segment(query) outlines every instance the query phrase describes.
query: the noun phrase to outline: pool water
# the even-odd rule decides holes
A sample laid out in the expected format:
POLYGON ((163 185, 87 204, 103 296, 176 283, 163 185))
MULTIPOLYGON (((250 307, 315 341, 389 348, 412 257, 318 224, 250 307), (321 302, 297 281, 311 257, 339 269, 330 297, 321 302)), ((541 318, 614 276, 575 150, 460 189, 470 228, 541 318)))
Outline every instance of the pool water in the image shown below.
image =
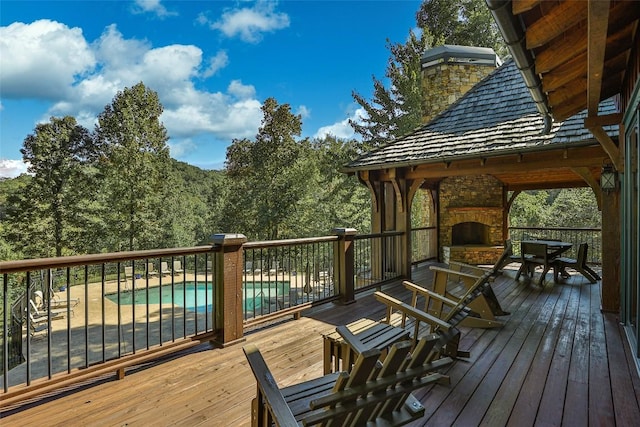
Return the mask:
MULTIPOLYGON (((138 289, 134 292, 120 292, 120 305, 139 305, 170 304, 185 308, 192 311, 202 312, 213 311, 213 284, 187 282, 174 284, 172 295, 171 285, 164 285, 160 287, 150 287, 147 293, 146 289, 138 289)), ((282 297, 289 294, 290 286, 289 282, 268 283, 264 284, 257 282, 245 282, 243 292, 243 312, 249 312, 260 309, 263 303, 270 298, 282 297)), ((109 300, 118 304, 118 293, 104 295, 109 300)))

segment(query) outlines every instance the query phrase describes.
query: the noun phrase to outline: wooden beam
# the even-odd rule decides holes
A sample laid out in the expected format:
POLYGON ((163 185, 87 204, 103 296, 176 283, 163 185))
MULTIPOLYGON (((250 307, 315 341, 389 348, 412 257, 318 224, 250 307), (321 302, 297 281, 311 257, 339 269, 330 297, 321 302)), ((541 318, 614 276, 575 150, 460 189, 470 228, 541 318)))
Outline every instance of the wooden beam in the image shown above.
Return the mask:
POLYGON ((583 53, 564 63, 550 72, 543 75, 542 79, 543 89, 544 92, 550 92, 559 88, 571 81, 582 76, 584 76, 586 71, 587 57, 586 53, 583 53))
POLYGON ((542 0, 512 0, 512 15, 518 15, 522 13, 526 12, 532 9, 536 6, 541 3, 542 0))
POLYGON ((380 211, 380 205, 378 195, 375 188, 373 187, 371 179, 372 177, 370 171, 364 170, 366 171, 359 171, 357 175, 359 181, 369 189, 371 195, 372 201, 373 206, 376 213, 380 211))
POLYGON ((412 181, 409 187, 407 199, 407 207, 410 208, 413 202, 413 199, 417 191, 417 190, 421 188, 423 183, 424 183, 424 179, 418 179, 416 180, 412 180, 412 181))
MULTIPOLYGON (((412 172, 407 171, 406 178, 411 179, 471 175, 496 174, 514 172, 551 170, 559 168, 584 167, 601 167, 603 159, 607 158, 607 155, 598 143, 588 147, 572 148, 568 150, 568 158, 564 158, 562 149, 539 152, 534 155, 527 156, 519 164, 515 155, 487 158, 486 166, 480 166, 477 159, 472 159, 452 162, 448 169, 443 169, 439 163, 427 164, 420 165, 412 172)), ((384 180, 384 175, 379 178, 384 180)))
POLYGON ((515 199, 521 192, 521 190, 517 190, 513 191, 511 196, 508 200, 506 204, 506 214, 508 215, 510 211, 512 204, 515 199))
MULTIPOLYGON (((551 106, 553 113, 553 118, 557 121, 563 121, 579 113, 587 107, 587 92, 585 91, 569 101, 562 104, 554 105, 551 106)), ((602 98, 606 99, 620 92, 620 84, 615 85, 614 78, 606 81, 606 85, 602 90, 602 98)))
POLYGON ((606 45, 610 4, 610 0, 588 1, 588 70, 587 75, 588 85, 587 94, 588 116, 596 116, 598 113, 598 106, 601 99, 601 93, 604 65, 606 45))
POLYGON ((581 177, 589 186, 593 190, 596 200, 599 212, 602 208, 602 193, 599 182, 595 176, 591 172, 589 168, 576 167, 578 168, 572 168, 572 171, 581 177))
POLYGON ((560 189, 565 188, 582 188, 588 186, 582 179, 576 178, 576 181, 550 182, 543 182, 521 183, 507 184, 507 190, 512 191, 544 190, 560 189))
MULTIPOLYGON (((587 29, 581 26, 576 26, 561 37, 551 41, 545 48, 536 54, 536 73, 544 73, 555 68, 575 56, 587 51, 588 33, 587 29)), ((616 3, 609 11, 609 22, 614 22, 615 26, 609 27, 607 31, 607 58, 617 55, 622 51, 617 48, 621 38, 629 40, 624 41, 625 49, 629 49, 633 41, 634 23, 640 15, 640 1, 624 1, 616 3), (612 51, 617 49, 617 53, 612 51)))
MULTIPOLYGON (((568 50, 574 49, 582 52, 575 56, 555 50, 556 58, 549 58, 546 53, 549 49, 542 50, 536 58, 536 71, 541 70, 548 69, 542 77, 543 91, 548 92, 555 90, 570 81, 580 76, 586 76, 588 60, 586 50, 587 43, 585 31, 585 36, 584 47, 577 45, 571 47, 570 45, 560 46, 568 50), (539 64, 538 61, 546 61, 539 64)), ((605 61, 605 75, 609 67, 618 68, 622 62, 622 68, 626 69, 626 60, 628 56, 628 51, 633 45, 633 40, 634 28, 632 23, 622 28, 608 36, 606 44, 607 45, 605 61)))
POLYGON ((621 123, 623 117, 621 113, 613 113, 615 114, 602 115, 590 117, 585 118, 584 123, 584 127, 588 129, 597 126, 617 125, 621 123))
POLYGON ((586 100, 587 78, 581 77, 576 79, 575 79, 554 91, 549 92, 548 95, 549 104, 552 106, 560 105, 574 100, 575 98, 579 97, 586 100))
POLYGON ((554 40, 540 52, 536 55, 535 64, 536 73, 540 74, 548 72, 577 56, 586 52, 587 48, 587 34, 583 27, 576 27, 560 38, 554 40))
MULTIPOLYGON (((568 109, 562 105, 575 105, 575 108, 569 108, 574 114, 587 108, 587 77, 579 77, 554 91, 548 93, 549 103, 554 109, 554 113, 560 113, 563 110, 568 109)), ((615 70, 612 66, 611 71, 605 71, 606 77, 600 90, 603 99, 609 98, 619 92, 622 79, 622 70, 615 70)), ((554 114, 555 119, 559 118, 554 114)), ((605 70, 609 70, 608 66, 605 70)))
POLYGON ((529 26, 526 32, 526 45, 527 49, 532 49, 544 45, 587 18, 588 13, 587 2, 581 1, 565 1, 556 6, 547 14, 529 26))
POLYGON ((621 155, 621 152, 618 147, 615 143, 604 130, 601 126, 595 126, 591 128, 588 128, 589 130, 599 142, 611 161, 619 172, 623 172, 624 168, 624 162, 621 155))
POLYGON ((404 186, 401 184, 397 168, 392 168, 388 173, 388 177, 389 175, 395 194, 396 198, 396 202, 399 208, 399 212, 405 212, 405 202, 406 198, 403 192, 404 186))

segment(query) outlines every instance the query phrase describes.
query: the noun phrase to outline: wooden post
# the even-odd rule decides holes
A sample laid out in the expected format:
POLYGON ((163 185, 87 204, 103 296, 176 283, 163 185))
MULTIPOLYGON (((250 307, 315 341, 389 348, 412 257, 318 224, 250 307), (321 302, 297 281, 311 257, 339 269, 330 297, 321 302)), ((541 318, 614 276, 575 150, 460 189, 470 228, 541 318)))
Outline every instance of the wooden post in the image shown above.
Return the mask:
POLYGON ((213 236, 213 244, 219 247, 215 255, 214 318, 214 326, 219 335, 216 343, 224 347, 233 344, 243 341, 242 281, 243 263, 243 244, 248 240, 243 234, 217 234, 213 236))
POLYGON ((613 312, 618 313, 620 310, 620 265, 621 258, 620 247, 620 189, 615 190, 617 191, 609 192, 602 191, 602 277, 601 300, 601 310, 605 312, 613 312))
POLYGON ((354 238, 358 230, 351 228, 336 228, 332 232, 340 238, 335 244, 334 251, 334 274, 341 297, 339 301, 342 304, 350 304, 355 302, 354 263, 354 238))

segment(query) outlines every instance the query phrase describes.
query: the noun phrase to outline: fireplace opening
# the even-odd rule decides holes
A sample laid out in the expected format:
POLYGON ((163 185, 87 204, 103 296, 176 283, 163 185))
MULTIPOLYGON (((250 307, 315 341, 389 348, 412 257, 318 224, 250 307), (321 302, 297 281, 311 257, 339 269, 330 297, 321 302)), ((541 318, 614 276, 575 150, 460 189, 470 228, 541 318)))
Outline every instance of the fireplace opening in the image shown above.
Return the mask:
POLYGON ((487 225, 477 222, 464 222, 453 225, 452 230, 452 245, 484 245, 489 244, 489 228, 487 225))

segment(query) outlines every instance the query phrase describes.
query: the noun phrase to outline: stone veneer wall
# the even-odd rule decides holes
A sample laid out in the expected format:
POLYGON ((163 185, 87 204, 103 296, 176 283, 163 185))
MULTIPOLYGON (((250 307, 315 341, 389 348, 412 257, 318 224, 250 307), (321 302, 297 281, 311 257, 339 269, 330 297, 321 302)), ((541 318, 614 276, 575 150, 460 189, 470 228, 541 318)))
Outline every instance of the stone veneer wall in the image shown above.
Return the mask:
POLYGON ((423 110, 425 114, 423 118, 423 123, 427 123, 443 110, 456 101, 476 84, 493 71, 496 67, 480 64, 469 64, 441 63, 428 67, 422 71, 423 110))
MULTIPOLYGON (((503 186, 500 181, 489 175, 470 176, 448 177, 441 181, 439 195, 439 230, 440 252, 441 259, 447 262, 451 253, 451 235, 453 224, 470 221, 483 223, 489 227, 489 246, 499 246, 503 244, 504 239, 502 226, 505 214, 502 195, 503 186), (447 253, 445 253, 444 247, 447 247, 447 253)), ((489 252, 492 260, 495 252, 499 255, 501 251, 495 248, 491 251, 488 247, 485 252, 489 252)), ((454 260, 469 262, 463 258, 450 256, 454 260)), ((480 256, 473 256, 482 262, 474 262, 474 264, 483 263, 480 256)), ((460 250, 454 250, 456 254, 460 250)))

